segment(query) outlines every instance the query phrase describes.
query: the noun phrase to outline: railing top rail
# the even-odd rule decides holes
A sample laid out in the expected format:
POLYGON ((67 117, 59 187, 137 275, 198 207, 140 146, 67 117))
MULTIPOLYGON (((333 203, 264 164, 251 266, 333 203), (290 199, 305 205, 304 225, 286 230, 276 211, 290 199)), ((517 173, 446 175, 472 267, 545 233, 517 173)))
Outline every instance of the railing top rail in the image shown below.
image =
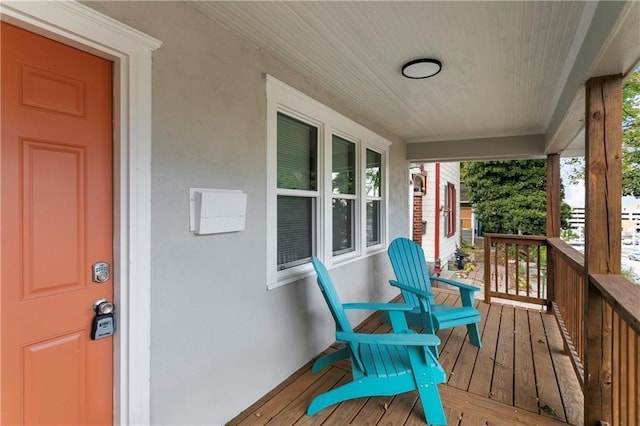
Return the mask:
POLYGON ((591 274, 589 282, 599 290, 603 297, 612 308, 636 333, 640 335, 640 286, 634 284, 624 277, 619 275, 613 275, 591 274))
POLYGON ((545 236, 533 235, 502 234, 486 233, 482 235, 486 238, 489 238, 493 242, 506 242, 514 244, 544 245, 547 239, 545 236))
POLYGON ((567 262, 571 267, 571 268, 580 273, 584 273, 585 258, 583 253, 581 253, 560 238, 548 238, 547 241, 549 246, 556 250, 567 262))

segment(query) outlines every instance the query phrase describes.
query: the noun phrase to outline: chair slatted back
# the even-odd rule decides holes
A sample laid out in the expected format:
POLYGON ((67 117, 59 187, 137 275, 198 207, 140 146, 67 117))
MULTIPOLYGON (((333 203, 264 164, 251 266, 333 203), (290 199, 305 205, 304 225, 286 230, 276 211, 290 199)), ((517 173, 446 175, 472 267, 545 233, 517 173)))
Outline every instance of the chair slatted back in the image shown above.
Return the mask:
POLYGON ((317 258, 314 257, 312 259, 312 263, 317 274, 317 281, 321 291, 328 305, 332 315, 336 323, 336 327, 337 331, 350 332, 354 332, 348 320, 348 318, 342 306, 342 304, 338 296, 331 278, 324 264, 317 258))
MULTIPOLYGON (((397 281, 406 285, 431 293, 431 285, 427 266, 423 250, 420 246, 413 241, 406 238, 396 238, 390 245, 388 249, 388 253, 397 281)), ((401 292, 406 303, 413 307, 418 307, 419 303, 418 298, 414 295, 405 291, 401 292)), ((429 300, 430 304, 434 304, 434 300, 432 296, 429 300)))
MULTIPOLYGON (((349 332, 353 332, 353 330, 337 293, 331 278, 325 266, 318 258, 314 256, 312 262, 317 275, 317 282, 325 300, 335 321, 337 331, 349 332)), ((358 369, 364 372, 364 366, 360 356, 358 344, 351 342, 346 343, 350 349, 352 359, 358 369)))

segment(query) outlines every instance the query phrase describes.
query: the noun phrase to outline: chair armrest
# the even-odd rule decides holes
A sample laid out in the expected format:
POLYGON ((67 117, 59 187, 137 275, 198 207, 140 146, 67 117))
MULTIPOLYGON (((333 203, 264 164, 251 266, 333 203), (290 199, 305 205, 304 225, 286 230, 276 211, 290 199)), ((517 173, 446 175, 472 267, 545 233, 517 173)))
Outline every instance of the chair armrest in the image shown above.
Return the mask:
POLYGON ((415 333, 405 334, 370 334, 346 332, 336 331, 336 337, 337 341, 346 343, 350 342, 362 344, 377 344, 395 346, 438 346, 441 342, 437 336, 432 334, 419 334, 415 333))
POLYGON ((426 298, 430 298, 434 295, 430 292, 428 292, 423 290, 408 286, 404 284, 394 280, 390 280, 389 283, 393 286, 401 289, 416 295, 420 297, 426 298))
POLYGON ((435 276, 431 276, 430 279, 435 281, 439 281, 459 288, 464 290, 471 291, 475 292, 480 290, 480 288, 476 287, 456 281, 451 280, 435 276))
POLYGON ((406 304, 400 303, 345 303, 342 305, 345 310, 350 309, 372 310, 383 311, 410 311, 414 308, 406 304))

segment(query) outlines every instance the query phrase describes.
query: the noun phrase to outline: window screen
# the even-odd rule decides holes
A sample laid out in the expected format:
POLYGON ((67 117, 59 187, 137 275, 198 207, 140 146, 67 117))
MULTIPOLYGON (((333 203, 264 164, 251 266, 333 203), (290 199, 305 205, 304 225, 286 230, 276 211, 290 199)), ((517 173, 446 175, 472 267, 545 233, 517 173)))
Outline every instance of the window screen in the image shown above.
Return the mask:
POLYGON ((366 180, 365 184, 366 190, 366 213, 367 247, 381 243, 381 227, 382 173, 382 155, 374 151, 366 149, 366 165, 365 172, 366 180))
POLYGON ((289 268, 309 261, 315 252, 316 212, 316 202, 317 194, 311 193, 317 190, 318 150, 318 129, 311 125, 282 114, 278 112, 277 131, 277 185, 279 190, 287 190, 285 195, 280 193, 277 198, 277 261, 279 270, 289 268))
POLYGON ((356 144, 333 134, 332 139, 332 186, 333 198, 332 202, 333 232, 333 254, 337 255, 349 252, 355 251, 355 213, 356 191, 356 144))

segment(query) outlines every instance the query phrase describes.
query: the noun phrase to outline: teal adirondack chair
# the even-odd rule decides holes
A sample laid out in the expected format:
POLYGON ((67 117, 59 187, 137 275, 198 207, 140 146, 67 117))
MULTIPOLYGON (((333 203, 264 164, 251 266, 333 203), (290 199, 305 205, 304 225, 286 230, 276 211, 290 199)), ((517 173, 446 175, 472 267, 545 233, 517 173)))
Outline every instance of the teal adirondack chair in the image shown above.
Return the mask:
POLYGON ((446 374, 431 350, 441 343, 437 336, 429 334, 417 334, 408 328, 404 314, 410 307, 404 304, 388 303, 361 303, 341 304, 331 279, 325 267, 320 260, 313 256, 312 262, 317 274, 318 283, 336 324, 336 341, 346 344, 343 348, 319 358, 311 368, 314 373, 340 359, 350 357, 353 381, 315 397, 308 407, 307 414, 310 416, 327 407, 346 400, 374 396, 390 396, 414 390, 418 391, 423 407, 427 423, 437 425, 447 424, 437 385, 446 381, 446 374), (393 329, 393 334, 367 334, 354 332, 345 313, 345 309, 382 310, 388 312, 393 329))
POLYGON ((397 280, 391 280, 390 284, 400 289, 405 302, 412 306, 412 310, 406 314, 409 325, 423 328, 426 333, 434 333, 438 330, 457 326, 466 325, 470 342, 477 347, 481 347, 481 340, 478 325, 481 319, 480 313, 473 305, 474 299, 473 292, 480 290, 475 287, 451 280, 429 275, 422 247, 407 238, 397 238, 389 245, 388 254, 397 280), (435 304, 433 294, 431 290, 431 280, 438 281, 457 287, 460 292, 460 296, 463 307, 453 307, 441 304, 435 304), (423 299, 429 300, 428 309, 424 308, 423 299), (425 314, 426 309, 430 314, 425 314))

